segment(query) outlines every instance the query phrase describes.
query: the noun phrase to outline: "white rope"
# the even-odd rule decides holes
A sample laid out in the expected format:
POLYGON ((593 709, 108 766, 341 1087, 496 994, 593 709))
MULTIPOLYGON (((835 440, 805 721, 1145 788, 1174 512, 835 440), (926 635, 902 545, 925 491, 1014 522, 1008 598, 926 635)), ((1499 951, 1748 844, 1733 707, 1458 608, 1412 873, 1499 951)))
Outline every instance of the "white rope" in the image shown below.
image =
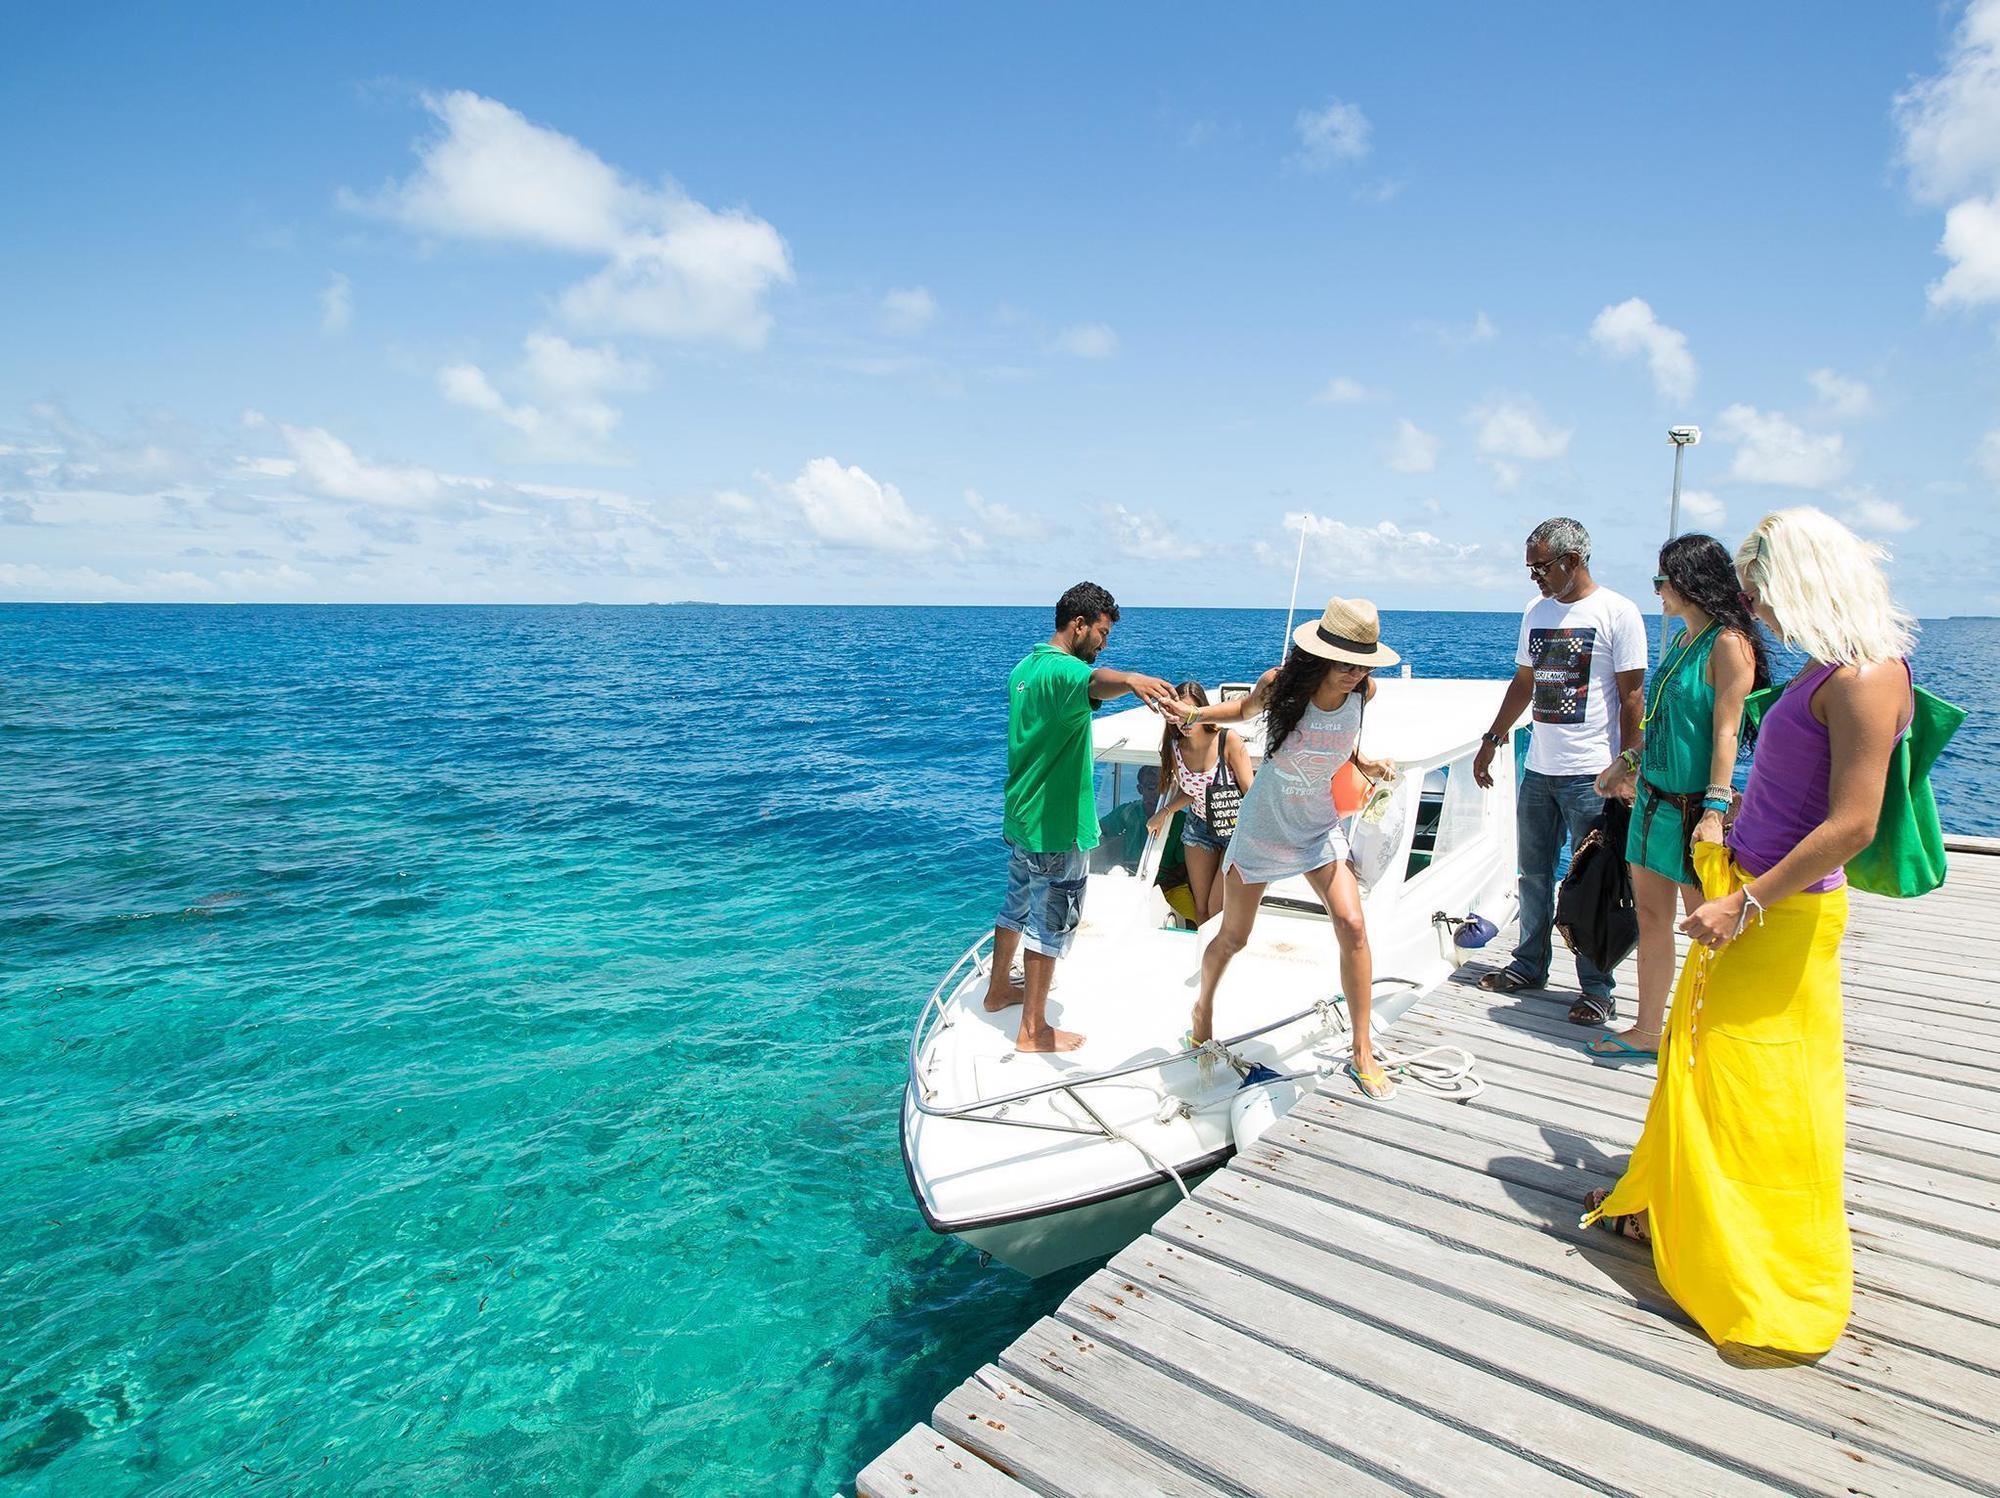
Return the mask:
POLYGON ((1076 1102, 1107 1135, 1131 1146, 1147 1161, 1170 1176, 1184 1200, 1191 1200, 1191 1193, 1180 1173, 1174 1166, 1159 1157, 1137 1140, 1103 1119, 1075 1090, 1065 1088, 1064 1093, 1076 1102))
POLYGON ((1474 1073, 1477 1058, 1470 1052, 1456 1046, 1437 1046, 1410 1053, 1379 1051, 1378 1056, 1384 1070, 1394 1076, 1423 1086, 1450 1100, 1468 1101, 1481 1095, 1485 1089, 1483 1081, 1474 1073))

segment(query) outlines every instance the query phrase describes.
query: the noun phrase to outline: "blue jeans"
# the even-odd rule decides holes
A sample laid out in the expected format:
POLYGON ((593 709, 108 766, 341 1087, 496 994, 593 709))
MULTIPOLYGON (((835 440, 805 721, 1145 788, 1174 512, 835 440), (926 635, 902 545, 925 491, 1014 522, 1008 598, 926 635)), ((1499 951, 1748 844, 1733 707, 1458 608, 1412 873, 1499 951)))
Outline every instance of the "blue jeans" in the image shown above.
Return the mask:
MULTIPOLYGON (((1519 942, 1508 969, 1531 987, 1544 987, 1550 971, 1556 866, 1567 833, 1571 847, 1578 846, 1604 810, 1604 800, 1594 790, 1594 775, 1552 776, 1529 770, 1523 773, 1517 792, 1517 828, 1519 875, 1519 942)), ((1610 1001, 1614 978, 1580 953, 1575 960, 1583 993, 1610 1001)))

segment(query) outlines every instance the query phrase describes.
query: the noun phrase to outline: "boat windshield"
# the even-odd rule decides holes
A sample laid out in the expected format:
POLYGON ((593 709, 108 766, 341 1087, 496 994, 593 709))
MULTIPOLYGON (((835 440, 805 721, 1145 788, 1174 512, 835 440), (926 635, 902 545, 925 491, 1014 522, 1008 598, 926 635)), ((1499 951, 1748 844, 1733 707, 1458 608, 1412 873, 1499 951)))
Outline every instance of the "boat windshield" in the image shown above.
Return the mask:
POLYGON ((1091 872, 1104 872, 1116 867, 1136 874, 1147 842, 1146 821, 1157 798, 1158 767, 1115 763, 1099 763, 1096 767, 1097 804, 1100 823, 1100 844, 1090 855, 1091 872))

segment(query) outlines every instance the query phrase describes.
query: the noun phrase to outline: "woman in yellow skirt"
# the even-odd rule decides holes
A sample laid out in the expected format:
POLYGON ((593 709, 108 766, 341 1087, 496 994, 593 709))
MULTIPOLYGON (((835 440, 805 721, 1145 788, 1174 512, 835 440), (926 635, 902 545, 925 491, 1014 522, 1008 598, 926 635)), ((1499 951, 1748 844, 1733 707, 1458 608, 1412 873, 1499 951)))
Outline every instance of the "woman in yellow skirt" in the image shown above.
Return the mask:
POLYGON ((1764 716, 1744 801, 1725 845, 1711 834, 1692 849, 1705 900, 1680 926, 1695 944, 1680 974, 1644 1132, 1618 1185, 1590 1195, 1585 1219, 1650 1242, 1661 1283, 1714 1341, 1816 1356, 1833 1346, 1848 1319, 1852 1290, 1851 1250, 1844 1210, 1845 1093, 1839 952, 1848 912, 1843 865, 1874 837, 1892 750, 1910 721, 1912 619, 1894 604, 1881 565, 1884 553, 1817 509, 1799 507, 1767 516, 1735 554, 1746 597, 1764 626, 1810 659, 1764 716))

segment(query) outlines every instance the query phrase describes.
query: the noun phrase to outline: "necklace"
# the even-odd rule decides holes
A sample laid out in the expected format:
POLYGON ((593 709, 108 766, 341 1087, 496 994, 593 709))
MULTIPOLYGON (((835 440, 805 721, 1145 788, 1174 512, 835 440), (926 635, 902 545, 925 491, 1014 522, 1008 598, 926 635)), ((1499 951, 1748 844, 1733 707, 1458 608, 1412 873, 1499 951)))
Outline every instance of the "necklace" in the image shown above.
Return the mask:
POLYGON ((1712 620, 1698 635, 1689 640, 1684 632, 1681 647, 1671 663, 1663 668, 1656 679, 1648 710, 1641 724, 1641 731, 1643 735, 1657 714, 1668 684, 1675 673, 1697 646, 1711 633, 1717 629, 1719 621, 1712 620))

